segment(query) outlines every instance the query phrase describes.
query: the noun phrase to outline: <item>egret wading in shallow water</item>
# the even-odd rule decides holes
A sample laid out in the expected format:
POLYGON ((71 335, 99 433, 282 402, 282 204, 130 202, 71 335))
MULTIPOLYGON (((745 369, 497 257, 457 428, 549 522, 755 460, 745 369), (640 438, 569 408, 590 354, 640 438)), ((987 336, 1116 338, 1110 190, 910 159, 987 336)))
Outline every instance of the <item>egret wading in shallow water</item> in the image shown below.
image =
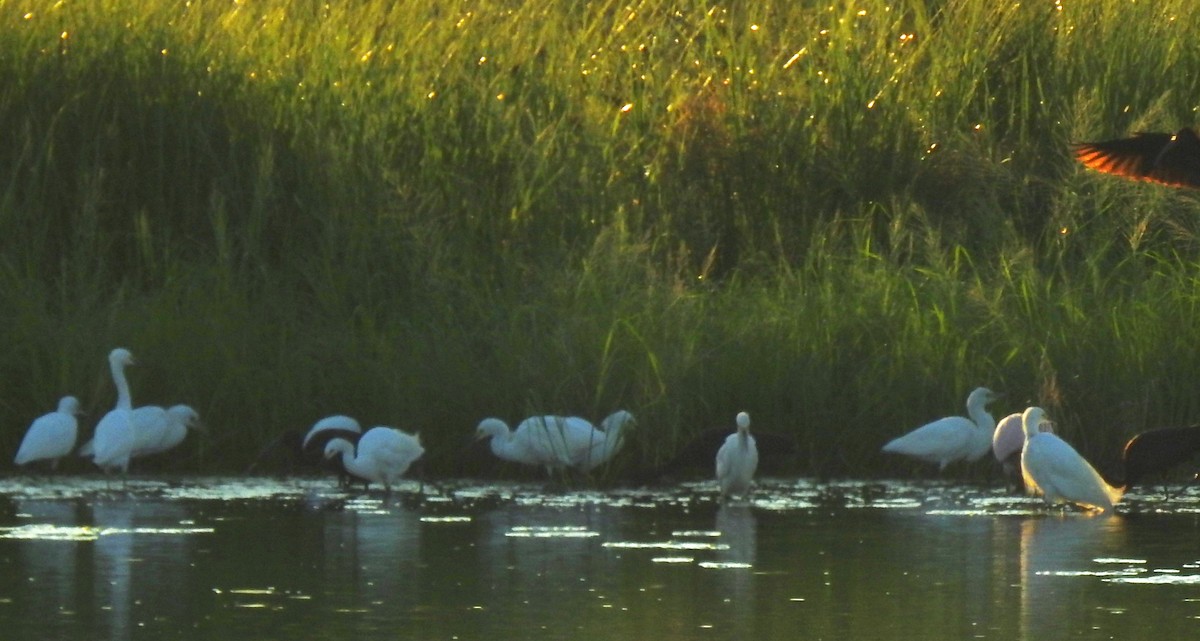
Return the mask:
POLYGON ((328 458, 324 456, 326 445, 335 438, 344 440, 352 444, 357 444, 362 435, 362 430, 358 420, 346 415, 333 415, 318 420, 309 430, 300 444, 300 455, 302 460, 310 464, 318 464, 337 475, 339 485, 348 485, 355 477, 344 467, 341 457, 328 458))
POLYGON ((118 395, 115 408, 104 415, 97 425, 92 443, 93 459, 94 463, 105 471, 119 470, 123 473, 128 471, 129 462, 135 445, 132 402, 131 394, 124 370, 128 366, 134 364, 132 354, 124 348, 115 348, 109 355, 110 369, 118 395))
POLYGON ((588 445, 575 457, 572 466, 584 472, 589 472, 611 460, 624 444, 625 430, 634 425, 636 421, 630 411, 620 410, 608 416, 602 421, 600 429, 593 429, 588 435, 588 445))
POLYGON ((938 464, 941 471, 950 463, 962 460, 975 461, 982 457, 991 449, 993 433, 996 425, 994 418, 985 410, 986 406, 1000 396, 983 386, 972 391, 968 397, 966 405, 969 418, 957 416, 944 418, 931 422, 889 442, 883 446, 882 451, 905 455, 924 461, 938 464))
POLYGON ((1137 133, 1134 137, 1094 142, 1075 143, 1072 148, 1075 158, 1088 168, 1128 178, 1181 187, 1200 188, 1200 138, 1192 128, 1184 128, 1174 133, 1137 133))
POLYGON ((59 402, 56 411, 48 413, 34 420, 28 429, 19 447, 14 460, 15 465, 24 465, 38 461, 49 461, 51 469, 56 469, 60 458, 70 454, 75 445, 78 429, 77 417, 80 413, 79 401, 73 396, 64 396, 59 402))
POLYGON ((1038 407, 1030 407, 1023 412, 1022 421, 1026 442, 1021 456, 1022 472, 1027 491, 1031 494, 1040 494, 1048 504, 1066 502, 1110 513, 1123 494, 1125 488, 1112 486, 1071 446, 1055 434, 1041 430, 1041 425, 1047 421, 1044 410, 1038 407))
POLYGON ((745 497, 749 494, 754 474, 758 464, 758 453, 754 437, 749 434, 750 418, 747 412, 739 412, 736 417, 737 431, 727 437, 725 442, 718 451, 716 457, 716 475, 720 491, 720 498, 724 500, 736 494, 745 497))
POLYGON ((605 417, 599 430, 582 417, 547 415, 530 417, 522 421, 514 430, 499 418, 486 418, 476 427, 476 439, 488 438, 493 455, 503 460, 529 465, 543 466, 552 474, 572 467, 586 473, 611 460, 624 443, 625 430, 636 422, 631 413, 621 410, 605 417))
POLYGON ((180 404, 166 409, 158 406, 145 406, 134 409, 132 415, 135 432, 135 444, 131 457, 139 458, 165 452, 178 446, 185 439, 189 429, 203 429, 198 412, 189 406, 180 404))
POLYGON ((332 458, 339 454, 346 470, 365 481, 383 484, 387 493, 399 481, 412 464, 424 454, 418 435, 411 435, 394 428, 380 426, 372 428, 362 435, 356 447, 345 439, 335 438, 326 443, 325 458, 332 458))
MULTIPOLYGON (((1013 490, 1019 493, 1024 493, 1024 484, 1021 468, 1021 455, 1025 442, 1022 413, 1013 413, 1000 420, 995 429, 992 441, 992 451, 997 461, 1001 464, 1003 476, 1013 490)), ((1044 431, 1053 431, 1050 422, 1042 422, 1040 429, 1044 431)))
POLYGON ((595 429, 588 420, 574 416, 565 417, 549 415, 526 418, 515 429, 511 429, 503 420, 496 418, 487 418, 480 422, 476 429, 476 438, 490 438, 490 447, 494 455, 503 460, 529 465, 545 466, 551 472, 569 467, 586 454, 593 441, 592 437, 595 429))

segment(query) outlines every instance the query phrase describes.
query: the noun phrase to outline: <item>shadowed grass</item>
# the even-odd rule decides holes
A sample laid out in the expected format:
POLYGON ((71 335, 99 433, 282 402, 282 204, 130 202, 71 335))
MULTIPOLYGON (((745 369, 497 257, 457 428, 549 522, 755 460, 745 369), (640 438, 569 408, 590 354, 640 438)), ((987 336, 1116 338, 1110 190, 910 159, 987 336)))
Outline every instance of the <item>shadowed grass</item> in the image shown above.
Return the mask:
POLYGON ((432 474, 460 473, 456 460, 480 417, 560 413, 600 418, 621 407, 640 419, 610 476, 667 460, 693 434, 749 410, 757 428, 796 436, 797 473, 824 475, 896 473, 912 467, 877 452, 885 440, 933 418, 962 412, 966 392, 980 384, 1008 393, 997 415, 1043 403, 1063 435, 1102 461, 1139 428, 1195 421, 1200 257, 1195 195, 1084 173, 1069 160, 1067 141, 1179 126, 1194 118, 1200 57, 1190 43, 1200 20, 1185 3, 1004 4, 970 0, 906 3, 763 3, 725 8, 690 2, 481 2, 465 8, 430 2, 180 4, 114 1, 0 7, 0 335, 8 349, 0 354, 0 449, 14 451, 22 429, 64 393, 77 393, 95 418, 113 402, 104 356, 114 345, 128 346, 140 361, 130 373, 136 403, 191 403, 213 428, 186 463, 194 470, 242 470, 274 435, 335 412, 422 433, 432 474))

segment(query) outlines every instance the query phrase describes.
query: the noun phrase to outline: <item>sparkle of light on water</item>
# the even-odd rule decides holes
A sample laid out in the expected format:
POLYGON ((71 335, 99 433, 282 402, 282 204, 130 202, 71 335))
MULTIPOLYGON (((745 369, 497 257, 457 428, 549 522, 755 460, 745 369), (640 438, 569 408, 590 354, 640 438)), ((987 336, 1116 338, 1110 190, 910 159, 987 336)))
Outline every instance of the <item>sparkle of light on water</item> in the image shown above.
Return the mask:
POLYGON ((1131 493, 1112 517, 1046 507, 1033 498, 1008 496, 1001 488, 934 483, 763 481, 750 502, 719 505, 711 483, 686 483, 672 488, 570 491, 529 485, 459 482, 413 485, 391 496, 344 493, 327 479, 132 479, 118 490, 103 479, 11 477, 0 482, 0 639, 356 639, 378 638, 471 639, 906 639, 1193 639, 1200 630, 1199 489, 1182 487, 1171 497, 1131 493))

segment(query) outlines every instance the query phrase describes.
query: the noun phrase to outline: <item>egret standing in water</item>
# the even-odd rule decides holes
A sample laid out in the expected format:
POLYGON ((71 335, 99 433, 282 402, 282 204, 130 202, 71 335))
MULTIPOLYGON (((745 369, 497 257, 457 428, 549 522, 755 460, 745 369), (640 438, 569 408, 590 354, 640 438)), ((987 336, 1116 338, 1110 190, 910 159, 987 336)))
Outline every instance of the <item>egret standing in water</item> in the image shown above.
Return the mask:
MULTIPOLYGON (((1021 455, 1025 442, 1022 413, 1014 413, 1005 417, 998 422, 992 440, 992 451, 997 461, 1001 464, 1003 476, 1013 489, 1019 493, 1024 493, 1024 485, 1021 468, 1021 455)), ((1053 431, 1050 422, 1043 422, 1039 428, 1043 431, 1053 431)))
POLYGON ((124 371, 127 366, 134 364, 133 355, 125 348, 115 348, 109 355, 110 370, 118 393, 116 407, 104 415, 96 426, 92 447, 94 463, 105 471, 116 470, 127 472, 131 455, 135 446, 135 436, 132 415, 132 400, 129 386, 124 371))
POLYGON ((605 418, 601 423, 601 428, 592 430, 589 435, 589 443, 575 459, 571 465, 584 472, 589 472, 599 466, 611 460, 624 444, 625 430, 636 422, 631 412, 620 410, 605 418))
POLYGON ((530 465, 541 465, 552 471, 575 465, 587 452, 592 443, 595 429, 589 421, 579 417, 546 415, 527 418, 520 423, 514 431, 503 420, 496 418, 487 418, 480 422, 476 429, 476 438, 490 438, 490 446, 494 455, 503 460, 530 465))
POLYGON ((78 429, 77 417, 80 413, 80 407, 77 398, 73 396, 64 396, 59 402, 57 410, 35 419, 28 429, 19 447, 14 460, 16 465, 24 465, 37 461, 45 460, 50 462, 51 469, 56 469, 59 459, 70 454, 75 445, 78 429))
POLYGON ((1032 494, 1041 494, 1048 504, 1067 502, 1109 513, 1124 493, 1124 487, 1113 487, 1071 446, 1052 432, 1041 431, 1042 424, 1047 421, 1044 410, 1038 407, 1030 407, 1023 412, 1022 419, 1023 429, 1026 439, 1021 459, 1023 476, 1027 491, 1032 494))
POLYGON ((203 429, 198 412, 189 406, 180 404, 164 409, 158 406, 145 406, 134 409, 132 416, 135 429, 135 446, 131 457, 138 458, 165 452, 177 446, 185 439, 189 429, 203 429))
POLYGON ((737 431, 727 437, 725 442, 718 451, 716 457, 716 475, 722 500, 737 494, 745 497, 749 494, 754 474, 758 464, 758 453, 754 437, 749 434, 750 418, 747 412, 738 412, 736 417, 737 431))
POLYGON ((322 467, 337 474, 339 485, 348 485, 354 477, 344 466, 340 457, 321 458, 328 443, 334 439, 343 439, 353 445, 357 444, 362 434, 362 428, 357 420, 347 415, 332 415, 316 421, 300 443, 300 458, 307 463, 314 464, 323 463, 322 467))
POLYGON ((413 463, 423 455, 424 450, 420 443, 419 436, 411 435, 394 428, 379 426, 369 430, 358 440, 357 448, 348 441, 340 438, 334 438, 327 443, 325 450, 326 459, 340 454, 344 467, 352 474, 364 480, 383 484, 386 491, 390 493, 393 484, 397 483, 413 463))
POLYGON ((991 449, 993 433, 996 426, 995 420, 984 408, 1000 396, 983 386, 971 391, 966 404, 969 418, 958 416, 942 418, 922 426, 885 444, 881 451, 909 456, 924 461, 939 464, 939 470, 944 470, 950 463, 962 460, 975 461, 982 457, 991 449))

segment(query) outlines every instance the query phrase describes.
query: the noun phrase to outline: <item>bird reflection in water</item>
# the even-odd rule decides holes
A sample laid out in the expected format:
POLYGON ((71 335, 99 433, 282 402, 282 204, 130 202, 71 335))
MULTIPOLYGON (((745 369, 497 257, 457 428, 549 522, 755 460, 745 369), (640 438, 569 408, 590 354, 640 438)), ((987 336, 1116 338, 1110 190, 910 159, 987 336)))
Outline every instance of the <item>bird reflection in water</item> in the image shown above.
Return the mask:
POLYGON ((1125 547, 1125 517, 1120 515, 1104 516, 1094 513, 1071 512, 1058 516, 1027 518, 1020 523, 1020 620, 1021 640, 1061 638, 1077 634, 1089 624, 1090 613, 1079 608, 1079 589, 1065 589, 1064 582, 1108 573, 1127 571, 1120 565, 1096 563, 1098 559, 1119 557, 1125 547))

